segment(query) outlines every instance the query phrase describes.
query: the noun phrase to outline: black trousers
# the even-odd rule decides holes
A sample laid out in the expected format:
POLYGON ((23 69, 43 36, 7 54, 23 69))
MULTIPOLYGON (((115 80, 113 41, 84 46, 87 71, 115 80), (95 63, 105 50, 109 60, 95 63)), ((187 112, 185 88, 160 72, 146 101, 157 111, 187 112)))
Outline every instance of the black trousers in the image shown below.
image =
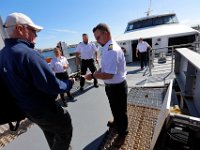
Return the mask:
POLYGON ((114 121, 117 125, 117 128, 119 135, 124 135, 128 129, 128 124, 127 107, 127 93, 128 95, 127 82, 125 81, 121 82, 123 83, 115 84, 111 84, 107 85, 106 83, 105 89, 107 96, 109 100, 110 106, 112 112, 113 118, 114 116, 114 121))
MULTIPOLYGON (((68 80, 69 78, 69 76, 67 72, 62 72, 60 73, 56 73, 55 75, 58 79, 63 80, 68 80)), ((64 97, 64 93, 61 93, 60 96, 63 101, 65 100, 64 97)), ((71 95, 69 90, 67 93, 68 97, 72 96, 71 95)))
POLYGON ((35 123, 41 128, 45 136, 47 141, 50 148, 50 150, 68 150, 69 146, 71 142, 72 135, 73 129, 70 115, 67 111, 67 110, 62 109, 61 106, 57 105, 58 106, 46 108, 40 111, 35 111, 31 113, 26 113, 26 116, 35 123))
POLYGON ((147 64, 147 52, 141 52, 143 53, 140 52, 139 54, 140 58, 141 68, 142 70, 145 65, 146 68, 147 64))
MULTIPOLYGON (((87 71, 88 67, 92 74, 93 73, 96 71, 96 67, 94 61, 94 59, 86 59, 88 60, 82 59, 81 62, 81 75, 85 75, 87 71)), ((81 78, 80 81, 80 86, 83 87, 85 83, 85 79, 83 78, 81 78)), ((98 82, 97 79, 94 78, 94 84, 95 86, 98 82)))

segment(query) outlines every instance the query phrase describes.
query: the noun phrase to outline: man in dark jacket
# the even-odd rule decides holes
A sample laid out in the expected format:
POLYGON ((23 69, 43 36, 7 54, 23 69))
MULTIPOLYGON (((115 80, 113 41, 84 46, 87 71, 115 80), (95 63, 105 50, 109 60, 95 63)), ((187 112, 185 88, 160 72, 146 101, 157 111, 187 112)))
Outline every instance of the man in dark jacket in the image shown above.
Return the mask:
POLYGON ((5 46, 0 52, 0 74, 13 96, 15 97, 17 105, 24 114, 24 115, 35 123, 41 128, 44 133, 48 143, 51 150, 67 150, 70 144, 72 135, 72 127, 71 120, 70 116, 68 112, 63 110, 62 107, 56 104, 55 100, 58 94, 66 92, 70 90, 74 82, 73 80, 67 80, 64 82, 57 79, 48 65, 38 52, 33 49, 37 35, 36 33, 43 29, 42 27, 35 25, 29 17, 21 13, 13 13, 8 15, 4 25, 10 38, 5 39, 5 46))

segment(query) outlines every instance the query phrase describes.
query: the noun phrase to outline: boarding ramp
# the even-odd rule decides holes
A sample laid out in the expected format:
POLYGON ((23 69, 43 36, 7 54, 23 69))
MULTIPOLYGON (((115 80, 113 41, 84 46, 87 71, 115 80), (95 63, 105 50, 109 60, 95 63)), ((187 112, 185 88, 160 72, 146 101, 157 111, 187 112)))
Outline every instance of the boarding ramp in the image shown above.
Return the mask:
MULTIPOLYGON (((157 128, 159 124, 159 120, 162 120, 162 128, 159 133, 155 131, 151 145, 151 149, 158 150, 169 149, 173 150, 177 148, 183 150, 198 150, 200 147, 199 141, 200 139, 200 118, 199 120, 200 114, 200 103, 199 99, 200 95, 199 91, 200 83, 200 78, 199 74, 200 66, 200 56, 199 52, 195 51, 197 49, 181 48, 176 48, 175 51, 175 58, 174 69, 175 77, 172 88, 171 100, 167 101, 170 102, 170 108, 168 107, 167 115, 165 115, 165 119, 159 119, 158 116, 157 128)), ((167 109, 162 109, 161 112, 166 110, 167 109)), ((160 113, 160 117, 162 113, 160 113)))

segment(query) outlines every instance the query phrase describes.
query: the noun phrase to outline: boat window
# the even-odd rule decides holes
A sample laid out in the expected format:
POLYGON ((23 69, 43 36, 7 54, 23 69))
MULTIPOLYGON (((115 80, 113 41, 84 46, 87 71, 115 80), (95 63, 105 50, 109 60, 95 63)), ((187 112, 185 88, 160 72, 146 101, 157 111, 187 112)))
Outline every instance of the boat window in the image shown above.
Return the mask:
POLYGON ((173 23, 173 18, 171 17, 165 17, 164 19, 164 23, 168 24, 169 23, 173 23))
POLYGON ((135 22, 132 22, 128 24, 126 32, 127 31, 131 31, 142 28, 154 26, 166 24, 178 23, 177 16, 176 18, 175 14, 173 14, 171 15, 161 16, 152 18, 148 18, 144 20, 140 20, 135 22))
POLYGON ((163 18, 157 18, 153 19, 153 25, 159 25, 163 24, 163 18))
POLYGON ((134 25, 133 27, 133 24, 130 24, 128 27, 127 31, 128 29, 128 31, 133 29, 134 25))
POLYGON ((149 19, 145 21, 142 21, 143 26, 146 27, 152 26, 152 19, 149 19))
POLYGON ((178 23, 178 20, 176 16, 174 16, 176 15, 172 16, 173 23, 178 23))

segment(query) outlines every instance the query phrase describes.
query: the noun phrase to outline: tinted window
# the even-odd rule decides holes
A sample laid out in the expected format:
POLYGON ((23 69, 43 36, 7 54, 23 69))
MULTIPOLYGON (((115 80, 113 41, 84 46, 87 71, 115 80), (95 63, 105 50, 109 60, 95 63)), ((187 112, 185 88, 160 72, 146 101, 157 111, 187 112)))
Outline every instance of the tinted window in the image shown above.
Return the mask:
POLYGON ((153 18, 148 19, 135 22, 129 23, 126 31, 130 31, 141 28, 153 26, 165 24, 177 23, 178 21, 175 15, 170 15, 168 16, 164 16, 153 18))

